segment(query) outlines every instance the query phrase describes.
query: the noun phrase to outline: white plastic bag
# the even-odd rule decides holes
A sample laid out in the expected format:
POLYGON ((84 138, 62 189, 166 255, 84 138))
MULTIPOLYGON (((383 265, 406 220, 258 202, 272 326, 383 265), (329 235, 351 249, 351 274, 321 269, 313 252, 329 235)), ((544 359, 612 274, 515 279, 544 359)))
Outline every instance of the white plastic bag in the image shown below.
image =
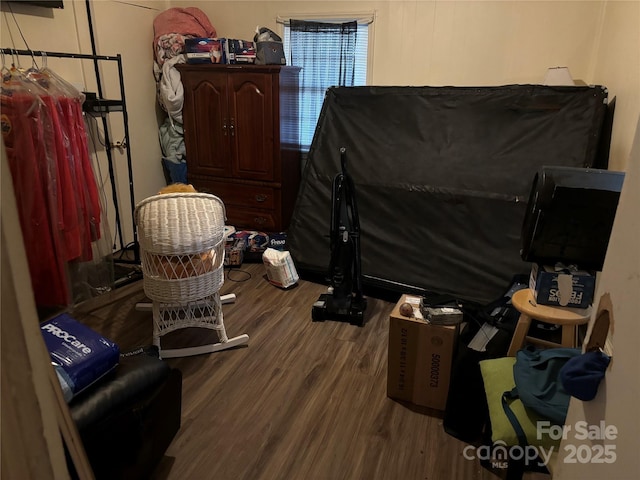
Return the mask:
POLYGON ((299 279, 299 277, 289 251, 281 251, 271 248, 267 248, 262 255, 263 263, 265 266, 269 282, 276 286, 283 288, 288 288, 296 284, 299 279))

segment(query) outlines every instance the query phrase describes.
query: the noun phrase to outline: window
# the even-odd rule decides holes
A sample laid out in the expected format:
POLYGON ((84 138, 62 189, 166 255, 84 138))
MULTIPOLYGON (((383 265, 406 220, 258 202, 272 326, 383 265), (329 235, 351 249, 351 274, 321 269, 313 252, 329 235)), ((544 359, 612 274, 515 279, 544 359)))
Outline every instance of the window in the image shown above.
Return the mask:
POLYGON ((308 151, 311 144, 327 88, 334 86, 357 86, 366 85, 367 75, 368 46, 370 21, 354 21, 350 22, 320 21, 315 19, 309 22, 285 21, 283 40, 287 64, 302 67, 300 82, 300 137, 303 151, 308 151))

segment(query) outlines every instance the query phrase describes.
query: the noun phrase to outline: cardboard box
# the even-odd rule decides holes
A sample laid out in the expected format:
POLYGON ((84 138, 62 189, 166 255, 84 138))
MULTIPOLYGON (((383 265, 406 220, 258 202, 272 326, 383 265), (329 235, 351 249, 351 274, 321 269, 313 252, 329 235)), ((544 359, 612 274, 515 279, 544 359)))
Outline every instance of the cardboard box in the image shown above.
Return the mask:
POLYGON ((287 250, 286 237, 286 232, 262 232, 256 231, 242 230, 233 233, 231 237, 237 239, 241 238, 245 240, 244 262, 250 263, 255 262, 262 262, 262 256, 267 248, 272 248, 281 251, 287 250))
POLYGON ((195 64, 208 63, 206 64, 217 63, 222 64, 227 63, 225 52, 225 39, 221 38, 189 38, 185 40, 185 51, 187 63, 191 64, 195 64))
POLYGON ((530 276, 529 287, 533 291, 536 302, 542 305, 548 305, 565 306, 575 308, 588 308, 592 302, 595 289, 595 276, 588 272, 575 270, 557 269, 553 266, 545 266, 533 263, 530 276))
POLYGON ((413 404, 444 411, 446 405, 451 373, 452 363, 457 342, 458 326, 448 326, 432 325, 423 319, 419 309, 420 297, 403 295, 391 313, 389 327, 387 394, 391 398, 407 401, 413 404), (399 306, 405 302, 411 303, 414 307, 414 318, 403 317, 399 312, 399 306))
POLYGON ((255 63, 256 56, 255 43, 250 41, 235 39, 226 39, 225 48, 225 53, 228 64, 251 64, 255 63))

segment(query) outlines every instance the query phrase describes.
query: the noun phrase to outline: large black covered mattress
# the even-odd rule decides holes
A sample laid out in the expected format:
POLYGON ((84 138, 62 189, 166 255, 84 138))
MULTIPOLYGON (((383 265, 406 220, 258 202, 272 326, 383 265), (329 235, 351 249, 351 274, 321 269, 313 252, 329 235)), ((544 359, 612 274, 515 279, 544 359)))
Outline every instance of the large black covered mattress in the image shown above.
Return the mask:
POLYGON ((354 180, 361 225, 362 270, 365 283, 400 291, 435 292, 474 302, 487 303, 500 295, 515 274, 528 272, 531 266, 520 259, 520 233, 534 174, 543 165, 587 167, 594 163, 607 104, 607 90, 603 87, 554 87, 535 85, 512 85, 495 87, 340 87, 328 89, 308 157, 288 236, 289 247, 300 272, 321 273, 327 271, 330 257, 328 236, 331 211, 331 182, 340 169, 340 147, 346 147, 348 168, 354 180))

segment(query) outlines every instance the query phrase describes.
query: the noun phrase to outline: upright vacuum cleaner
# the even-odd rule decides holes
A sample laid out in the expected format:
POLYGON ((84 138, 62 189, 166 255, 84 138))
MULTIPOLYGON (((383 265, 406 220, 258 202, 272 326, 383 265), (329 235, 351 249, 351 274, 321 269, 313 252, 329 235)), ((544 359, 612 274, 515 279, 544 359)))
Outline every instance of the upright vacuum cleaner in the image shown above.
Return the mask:
POLYGON ((353 181, 347 172, 346 163, 346 150, 343 146, 340 150, 342 171, 334 177, 332 188, 332 207, 330 233, 330 242, 331 256, 329 268, 329 279, 330 285, 326 294, 322 294, 314 304, 312 310, 312 321, 334 320, 348 322, 362 327, 365 323, 364 314, 367 303, 362 292, 360 241, 360 228, 353 181))

